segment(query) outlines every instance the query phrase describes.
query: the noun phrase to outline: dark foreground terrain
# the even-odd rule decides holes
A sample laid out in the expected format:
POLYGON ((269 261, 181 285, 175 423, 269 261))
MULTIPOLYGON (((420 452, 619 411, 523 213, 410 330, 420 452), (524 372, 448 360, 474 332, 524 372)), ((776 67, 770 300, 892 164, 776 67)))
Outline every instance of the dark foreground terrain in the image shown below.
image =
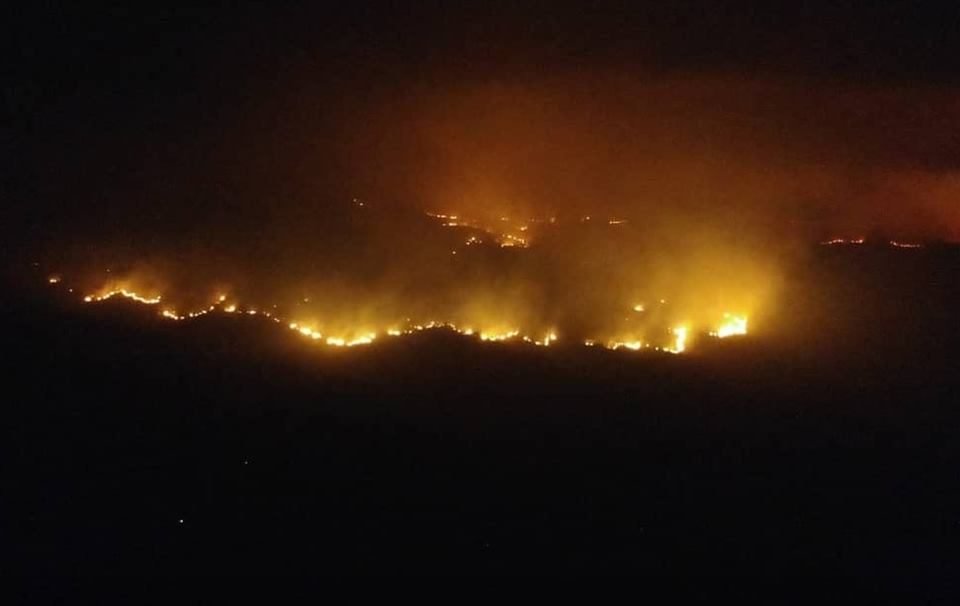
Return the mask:
POLYGON ((779 574, 825 572, 948 577, 960 573, 960 411, 957 353, 960 349, 960 257, 954 249, 910 251, 824 248, 787 286, 777 331, 676 357, 559 347, 551 350, 480 344, 450 335, 428 334, 357 350, 327 352, 255 318, 214 317, 181 326, 158 320, 153 310, 117 302, 85 307, 42 283, 43 275, 17 275, 3 295, 4 367, 4 568, 34 573, 219 572, 594 572, 779 574))

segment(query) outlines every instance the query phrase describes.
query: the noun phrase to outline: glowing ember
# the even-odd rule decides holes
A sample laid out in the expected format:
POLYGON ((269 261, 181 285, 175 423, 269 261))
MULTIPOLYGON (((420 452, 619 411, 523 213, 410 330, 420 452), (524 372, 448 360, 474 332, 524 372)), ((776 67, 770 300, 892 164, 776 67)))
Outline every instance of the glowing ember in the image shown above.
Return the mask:
MULTIPOLYGON (((821 242, 821 245, 831 246, 846 245, 860 245, 865 244, 866 240, 862 237, 850 239, 840 238, 836 238, 821 242)), ((897 248, 910 249, 922 248, 923 244, 912 242, 906 242, 894 240, 888 240, 887 243, 889 246, 897 248)))
POLYGON ((892 246, 898 248, 905 248, 909 249, 922 248, 923 244, 915 243, 902 242, 891 240, 888 243, 892 246))
MULTIPOLYGON (((530 240, 526 235, 520 236, 517 232, 524 233, 529 231, 529 225, 525 222, 514 223, 509 217, 503 216, 499 218, 499 223, 495 225, 489 225, 477 220, 464 217, 456 214, 426 212, 427 216, 441 221, 440 226, 450 228, 466 228, 486 232, 500 247, 520 247, 525 248, 529 246, 530 240)), ((466 240, 467 245, 475 245, 484 242, 481 238, 471 234, 466 240)), ((530 222, 544 222, 535 219, 530 222)))
POLYGON ((821 241, 821 245, 861 245, 865 243, 865 238, 859 237, 860 238, 848 239, 840 238, 836 238, 822 242, 821 241))

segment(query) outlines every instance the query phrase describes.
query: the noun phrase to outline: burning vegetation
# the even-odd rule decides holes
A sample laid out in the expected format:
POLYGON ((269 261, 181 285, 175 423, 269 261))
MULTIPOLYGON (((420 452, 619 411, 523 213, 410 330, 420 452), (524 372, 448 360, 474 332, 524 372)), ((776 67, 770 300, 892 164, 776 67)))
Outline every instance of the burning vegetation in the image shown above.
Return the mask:
POLYGON ((749 318, 762 313, 775 291, 775 273, 752 259, 716 249, 673 254, 672 267, 662 264, 655 239, 635 231, 624 220, 564 221, 554 217, 520 220, 503 217, 491 224, 454 213, 381 213, 355 201, 347 222, 351 233, 344 248, 325 243, 316 252, 318 259, 336 256, 339 268, 322 262, 311 272, 295 261, 270 267, 229 268, 197 262, 198 274, 190 272, 191 265, 158 267, 141 262, 115 264, 109 271, 78 268, 69 275, 85 303, 93 304, 117 298, 157 307, 160 316, 179 323, 213 313, 259 316, 327 347, 352 347, 426 331, 450 331, 485 342, 506 342, 544 347, 560 344, 683 353, 704 338, 723 338, 747 334, 749 318))
MULTIPOLYGON (((487 342, 585 345, 628 350, 692 351, 705 342, 801 323, 803 310, 787 318, 777 300, 785 276, 809 253, 808 243, 851 247, 874 241, 860 234, 888 233, 884 246, 906 249, 953 234, 956 180, 891 161, 887 151, 901 149, 896 120, 917 101, 912 95, 810 88, 789 79, 730 80, 720 76, 657 76, 644 79, 612 71, 585 75, 560 72, 541 78, 405 84, 400 95, 389 88, 350 98, 349 108, 335 103, 307 80, 274 89, 212 127, 172 134, 170 144, 127 150, 124 142, 102 142, 109 161, 128 159, 115 176, 77 157, 71 180, 53 174, 50 197, 81 200, 44 215, 51 223, 31 246, 48 251, 44 263, 91 304, 116 297, 155 306, 164 317, 179 322, 214 312, 263 316, 319 344, 347 348, 427 330, 449 330, 487 342), (865 105, 876 108, 877 118, 866 130, 855 120, 865 105), (900 192, 909 192, 920 210, 902 217, 900 192), (833 108, 811 125, 809 106, 833 108)), ((930 95, 931 124, 943 123, 956 112, 948 97, 930 95)), ((917 151, 933 165, 939 144, 917 151)))

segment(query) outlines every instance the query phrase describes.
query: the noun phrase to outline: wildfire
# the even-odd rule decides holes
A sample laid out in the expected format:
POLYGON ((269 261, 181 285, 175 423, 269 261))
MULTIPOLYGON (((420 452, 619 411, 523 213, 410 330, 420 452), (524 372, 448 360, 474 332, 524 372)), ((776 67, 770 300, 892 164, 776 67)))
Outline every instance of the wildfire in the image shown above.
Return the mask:
POLYGON ((519 330, 514 330, 501 333, 490 333, 482 332, 479 338, 483 341, 504 341, 512 339, 519 335, 519 330))
MULTIPOLYGON (((624 348, 636 351, 650 346, 638 340, 636 341, 612 341, 607 344, 607 348, 614 350, 624 348)), ((585 345, 592 346, 596 343, 591 340, 586 340, 585 345)))
POLYGON ((147 297, 126 289, 121 289, 117 290, 113 290, 103 293, 95 295, 89 295, 83 298, 86 303, 95 302, 101 302, 116 296, 121 296, 130 299, 139 303, 153 305, 161 303, 161 296, 151 297, 147 297))
MULTIPOLYGON (((501 216, 496 225, 491 225, 478 220, 465 217, 456 214, 425 212, 428 217, 438 220, 442 227, 453 228, 464 228, 482 231, 487 234, 501 247, 518 247, 525 248, 529 246, 530 240, 526 233, 529 229, 528 222, 517 222, 506 216, 501 216), (525 235, 517 235, 521 232, 525 235)), ((472 234, 464 241, 467 246, 482 244, 484 240, 472 234)), ((544 222, 535 219, 529 222, 544 222)))
POLYGON ((681 325, 672 329, 672 333, 674 336, 674 343, 672 349, 667 350, 676 353, 681 353, 686 351, 689 330, 687 326, 681 325))
POLYGON ((889 245, 893 247, 910 249, 921 248, 924 246, 918 243, 900 242, 901 241, 890 240, 889 245))
MULTIPOLYGON (((234 296, 220 293, 206 306, 181 314, 171 307, 165 307, 158 313, 161 318, 177 321, 193 319, 215 312, 238 315, 261 316, 278 323, 284 324, 291 330, 312 341, 339 348, 369 345, 382 336, 399 337, 429 330, 446 330, 484 342, 516 342, 542 347, 552 346, 561 340, 556 328, 537 334, 526 333, 520 328, 501 324, 486 328, 458 324, 450 321, 432 320, 425 322, 415 322, 408 318, 402 323, 388 324, 381 329, 371 327, 360 329, 341 328, 322 331, 323 323, 292 321, 283 318, 282 314, 263 311, 251 306, 241 306, 234 296)), ((688 351, 695 329, 693 324, 685 322, 668 330, 669 339, 650 341, 641 334, 625 334, 604 339, 592 338, 582 340, 584 346, 600 346, 608 349, 638 351, 646 349, 675 353, 688 351)), ((121 297, 145 305, 157 305, 163 300, 161 295, 149 296, 124 287, 105 290, 82 297, 85 303, 102 302, 115 297, 121 297)), ((748 320, 746 315, 727 312, 721 315, 711 331, 701 333, 716 338, 747 334, 748 320)), ((644 303, 632 305, 633 312, 642 313, 647 309, 644 303)), ((48 279, 49 284, 60 283, 59 275, 48 279)), ((666 305, 666 299, 659 299, 661 306, 666 305)))
MULTIPOLYGON (((849 239, 843 238, 835 238, 821 242, 821 245, 829 246, 846 245, 861 245, 866 243, 866 238, 860 237, 858 238, 849 239)), ((913 242, 908 242, 893 240, 889 240, 885 243, 893 248, 912 249, 922 248, 924 244, 913 242)))
POLYGON ((826 245, 830 246, 835 245, 861 245, 865 243, 865 238, 861 237, 852 239, 836 238, 821 242, 821 245, 826 245))
POLYGON ((725 313, 723 323, 715 330, 709 334, 718 338, 725 338, 730 336, 747 334, 747 317, 735 315, 729 313, 725 313))
POLYGON ((368 333, 349 340, 341 338, 328 338, 326 342, 329 345, 340 347, 349 347, 359 345, 364 345, 372 343, 377 337, 376 333, 368 333))
POLYGON ((528 246, 528 242, 525 238, 514 236, 510 234, 503 234, 499 243, 501 247, 510 247, 517 246, 524 247, 528 246))

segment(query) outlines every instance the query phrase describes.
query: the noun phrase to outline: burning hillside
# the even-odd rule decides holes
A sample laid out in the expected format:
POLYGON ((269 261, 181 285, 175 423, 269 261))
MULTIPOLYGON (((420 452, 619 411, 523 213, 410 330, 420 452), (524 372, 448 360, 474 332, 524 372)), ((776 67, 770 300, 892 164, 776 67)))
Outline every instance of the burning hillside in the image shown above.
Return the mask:
POLYGON ((318 261, 312 269, 290 259, 268 267, 258 263, 245 269, 242 255, 222 257, 218 265, 192 258, 199 270, 193 273, 189 258, 181 265, 149 263, 149 251, 134 252, 127 261, 120 252, 98 253, 113 260, 110 267, 93 269, 73 260, 71 271, 50 277, 51 284, 74 291, 88 305, 117 297, 156 307, 160 316, 179 322, 213 313, 259 315, 323 345, 338 347, 358 346, 427 330, 448 330, 484 341, 506 341, 541 346, 579 344, 617 349, 685 352, 701 340, 747 334, 750 319, 767 311, 777 288, 773 268, 730 250, 672 250, 666 260, 656 239, 616 219, 564 221, 556 218, 502 219, 491 225, 452 213, 380 213, 369 204, 354 201, 342 225, 351 235, 339 243, 327 240, 310 245, 318 261))

